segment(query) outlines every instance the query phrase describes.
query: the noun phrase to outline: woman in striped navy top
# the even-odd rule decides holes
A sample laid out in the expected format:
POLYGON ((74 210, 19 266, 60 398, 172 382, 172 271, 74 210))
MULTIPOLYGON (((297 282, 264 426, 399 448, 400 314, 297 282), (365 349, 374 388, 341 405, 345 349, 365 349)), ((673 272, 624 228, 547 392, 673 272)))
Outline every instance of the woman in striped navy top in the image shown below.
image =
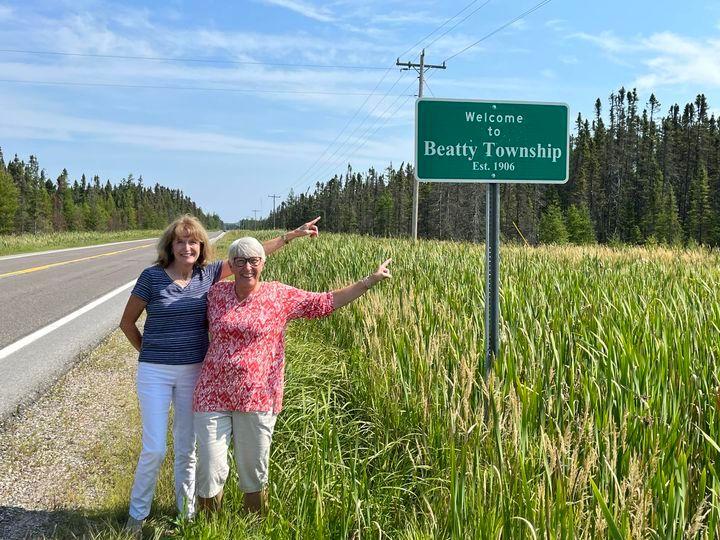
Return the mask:
MULTIPOLYGON (((143 271, 131 293, 119 326, 130 342, 140 352, 137 376, 137 389, 142 419, 142 449, 136 471, 130 499, 129 517, 126 529, 136 533, 141 532, 143 521, 149 514, 159 470, 166 453, 166 435, 170 405, 174 408, 173 434, 174 446, 174 472, 176 503, 181 516, 194 515, 195 469, 195 438, 193 428, 192 398, 200 367, 208 348, 207 295, 211 285, 232 274, 228 261, 209 261, 212 256, 211 245, 206 231, 196 218, 186 214, 170 224, 159 239, 157 263, 143 271), (143 311, 148 313, 142 334, 136 324, 143 311)), ((268 254, 277 250, 294 238, 317 235, 317 218, 282 236, 266 242, 263 246, 268 254)))

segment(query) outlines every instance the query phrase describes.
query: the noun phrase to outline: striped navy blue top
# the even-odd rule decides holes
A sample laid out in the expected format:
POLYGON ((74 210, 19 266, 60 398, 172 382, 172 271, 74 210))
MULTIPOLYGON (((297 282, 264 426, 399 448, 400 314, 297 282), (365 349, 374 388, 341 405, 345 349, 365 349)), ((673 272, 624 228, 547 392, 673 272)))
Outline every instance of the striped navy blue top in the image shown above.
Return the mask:
POLYGON ((147 316, 145 324, 139 361, 152 363, 177 365, 202 362, 209 346, 207 312, 207 295, 211 285, 220 279, 223 261, 219 260, 209 264, 203 268, 195 267, 191 280, 184 288, 175 284, 162 267, 157 265, 144 269, 131 293, 147 303, 146 308, 147 316))

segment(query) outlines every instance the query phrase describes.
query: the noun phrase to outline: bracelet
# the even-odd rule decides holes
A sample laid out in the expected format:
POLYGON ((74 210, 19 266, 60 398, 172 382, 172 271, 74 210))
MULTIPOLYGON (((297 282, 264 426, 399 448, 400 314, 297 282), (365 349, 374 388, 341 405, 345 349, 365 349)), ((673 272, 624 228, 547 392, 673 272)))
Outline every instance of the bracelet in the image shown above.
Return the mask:
POLYGON ((370 275, 368 275, 360 280, 367 291, 371 289, 373 285, 370 280, 370 275))
POLYGON ((284 233, 281 237, 282 240, 285 245, 287 245, 288 244, 290 240, 289 241, 288 234, 286 233, 284 233))

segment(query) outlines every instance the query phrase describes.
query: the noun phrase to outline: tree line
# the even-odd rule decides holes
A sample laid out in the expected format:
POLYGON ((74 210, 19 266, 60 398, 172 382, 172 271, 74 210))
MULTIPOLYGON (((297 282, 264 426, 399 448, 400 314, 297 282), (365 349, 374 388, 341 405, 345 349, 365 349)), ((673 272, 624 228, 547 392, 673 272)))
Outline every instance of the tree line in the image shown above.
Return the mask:
MULTIPOLYGON (((567 243, 700 244, 716 246, 720 243, 720 131, 717 119, 709 113, 706 97, 702 94, 682 108, 677 104, 670 106, 665 116, 660 116, 661 105, 653 93, 641 111, 637 91, 621 88, 610 95, 607 117, 603 113, 601 99, 596 100, 592 117, 587 119, 578 113, 570 140, 569 181, 565 185, 507 184, 501 185, 501 232, 504 239, 532 243, 567 243)), ((324 230, 386 236, 408 236, 411 230, 413 166, 403 163, 399 168, 389 167, 380 173, 372 168, 365 173, 354 172, 349 165, 345 174, 317 182, 312 193, 292 194, 261 225, 272 226, 273 221, 285 228, 315 215, 322 216, 324 230)), ((479 241, 485 238, 485 184, 421 183, 419 196, 418 233, 421 237, 479 241)))
POLYGON ((97 174, 89 182, 84 174, 79 180, 71 181, 65 168, 55 180, 48 177, 44 169, 40 168, 37 158, 31 155, 27 163, 16 156, 6 164, 0 148, 0 234, 43 233, 61 231, 109 231, 133 229, 161 229, 178 216, 185 213, 196 215, 209 229, 218 229, 224 226, 217 214, 207 214, 180 190, 168 188, 157 184, 151 187, 145 185, 141 175, 136 181, 132 174, 113 185, 108 180, 103 184, 97 174))

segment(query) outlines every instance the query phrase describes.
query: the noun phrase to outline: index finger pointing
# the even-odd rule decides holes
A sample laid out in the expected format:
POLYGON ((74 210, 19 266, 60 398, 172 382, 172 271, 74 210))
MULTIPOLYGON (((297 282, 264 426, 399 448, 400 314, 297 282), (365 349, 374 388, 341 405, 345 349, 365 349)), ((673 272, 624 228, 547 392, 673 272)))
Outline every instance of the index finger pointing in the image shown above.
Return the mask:
POLYGON ((307 223, 307 225, 313 225, 318 222, 321 218, 321 216, 318 216, 313 220, 307 223))

